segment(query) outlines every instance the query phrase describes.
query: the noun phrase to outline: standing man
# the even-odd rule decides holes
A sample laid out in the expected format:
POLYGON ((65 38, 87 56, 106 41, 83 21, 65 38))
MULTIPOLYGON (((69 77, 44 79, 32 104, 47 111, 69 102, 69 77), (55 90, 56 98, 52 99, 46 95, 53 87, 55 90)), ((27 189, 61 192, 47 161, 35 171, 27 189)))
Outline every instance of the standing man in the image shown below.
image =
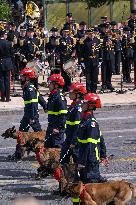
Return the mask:
POLYGON ((84 45, 82 51, 82 59, 84 59, 85 68, 86 78, 86 88, 88 92, 91 92, 96 93, 97 88, 98 76, 99 71, 98 67, 99 63, 99 60, 101 57, 100 40, 96 37, 95 36, 93 29, 88 29, 87 32, 87 37, 84 41, 84 45))
POLYGON ((64 68, 64 64, 72 58, 75 58, 76 52, 75 45, 73 39, 73 38, 70 33, 70 28, 71 27, 68 26, 64 27, 62 33, 62 37, 60 39, 59 49, 60 59, 61 72, 63 79, 64 77, 65 84, 63 90, 64 92, 68 92, 70 88, 71 82, 71 76, 68 75, 66 71, 64 71, 63 66, 64 68))
POLYGON ((4 39, 4 33, 6 33, 2 30, 0 30, 0 83, 1 97, 1 101, 4 102, 9 102, 10 100, 10 72, 12 68, 12 61, 13 53, 12 46, 11 42, 8 42, 8 41, 4 39))
POLYGON ((122 65, 123 81, 129 83, 131 83, 132 82, 130 74, 131 72, 131 64, 133 57, 133 51, 130 39, 131 38, 131 34, 130 31, 131 31, 130 27, 126 26, 123 29, 123 33, 124 31, 121 43, 122 47, 122 65))
POLYGON ((111 36, 105 36, 103 43, 103 54, 102 65, 102 69, 101 73, 102 71, 101 77, 102 75, 102 89, 103 91, 107 89, 109 89, 111 92, 115 89, 112 86, 111 82, 113 67, 115 63, 115 50, 114 45, 110 37, 111 36))

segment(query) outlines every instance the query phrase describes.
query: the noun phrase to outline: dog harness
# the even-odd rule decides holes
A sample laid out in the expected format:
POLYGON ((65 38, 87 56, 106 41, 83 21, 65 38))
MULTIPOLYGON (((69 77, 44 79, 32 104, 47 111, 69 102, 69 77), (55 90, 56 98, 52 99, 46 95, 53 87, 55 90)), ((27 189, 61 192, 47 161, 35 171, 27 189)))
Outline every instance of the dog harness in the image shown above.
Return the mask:
POLYGON ((17 134, 17 144, 21 145, 25 145, 26 143, 26 141, 24 137, 23 138, 23 133, 19 131, 17 134))

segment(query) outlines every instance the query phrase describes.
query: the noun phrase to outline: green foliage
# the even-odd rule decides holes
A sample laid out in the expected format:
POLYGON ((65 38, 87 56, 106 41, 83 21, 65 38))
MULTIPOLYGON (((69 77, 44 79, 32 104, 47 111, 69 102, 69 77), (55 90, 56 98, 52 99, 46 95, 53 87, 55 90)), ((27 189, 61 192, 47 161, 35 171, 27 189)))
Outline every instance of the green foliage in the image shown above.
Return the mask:
POLYGON ((109 5, 110 3, 114 3, 116 1, 121 1, 119 0, 80 0, 87 3, 88 8, 94 7, 95 8, 100 7, 106 4, 109 5))
POLYGON ((9 20, 11 13, 11 8, 9 4, 4 0, 0 0, 0 20, 9 20))

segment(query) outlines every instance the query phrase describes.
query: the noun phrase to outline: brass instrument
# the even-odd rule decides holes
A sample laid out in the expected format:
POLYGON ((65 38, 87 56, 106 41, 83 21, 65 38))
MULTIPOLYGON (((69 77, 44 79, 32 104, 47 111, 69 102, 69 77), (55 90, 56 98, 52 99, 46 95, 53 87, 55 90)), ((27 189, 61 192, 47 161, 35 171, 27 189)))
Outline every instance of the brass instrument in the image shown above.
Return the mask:
POLYGON ((26 5, 26 16, 28 16, 32 18, 32 19, 36 18, 40 18, 40 11, 38 6, 32 1, 28 1, 26 5))

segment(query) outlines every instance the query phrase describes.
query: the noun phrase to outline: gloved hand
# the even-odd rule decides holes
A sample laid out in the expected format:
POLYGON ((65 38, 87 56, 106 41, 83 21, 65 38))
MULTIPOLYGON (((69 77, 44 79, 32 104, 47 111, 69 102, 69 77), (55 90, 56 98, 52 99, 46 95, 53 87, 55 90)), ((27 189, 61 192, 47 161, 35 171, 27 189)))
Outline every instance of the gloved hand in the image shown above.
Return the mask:
POLYGON ((35 123, 35 120, 34 119, 30 119, 29 125, 30 124, 31 125, 35 123))
POLYGON ((85 68, 85 65, 82 61, 81 66, 81 67, 85 68))
POLYGON ((71 144, 70 147, 71 148, 75 148, 75 145, 71 144))
POLYGON ((81 164, 78 164, 78 168, 79 170, 85 168, 85 166, 81 164))
POLYGON ((53 134, 58 134, 59 132, 59 130, 57 129, 53 129, 53 134))
POLYGON ((101 163, 105 166, 107 167, 109 164, 109 159, 107 158, 102 158, 100 162, 101 163))

